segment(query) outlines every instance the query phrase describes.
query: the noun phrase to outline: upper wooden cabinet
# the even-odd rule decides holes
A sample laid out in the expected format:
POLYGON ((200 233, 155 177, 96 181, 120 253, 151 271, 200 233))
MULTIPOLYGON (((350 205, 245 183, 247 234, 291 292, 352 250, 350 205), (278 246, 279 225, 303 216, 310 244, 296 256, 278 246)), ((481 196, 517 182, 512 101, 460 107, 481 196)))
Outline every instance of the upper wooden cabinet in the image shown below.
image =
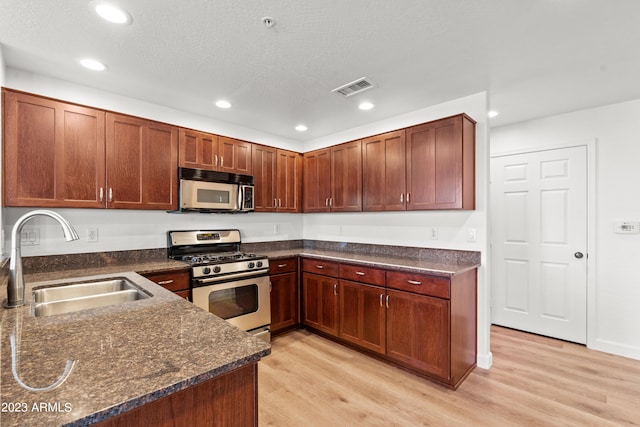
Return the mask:
POLYGON ((405 176, 405 130, 400 130, 370 137, 362 140, 363 152, 363 210, 371 211, 405 210, 405 204, 406 183, 405 176))
POLYGON ((211 134, 183 128, 180 128, 179 139, 179 164, 181 167, 201 169, 215 170, 218 160, 218 136, 211 134))
POLYGON ((181 128, 179 143, 180 148, 179 165, 182 167, 211 170, 248 175, 252 175, 252 144, 248 142, 189 129, 181 128))
POLYGON ((100 188, 104 196, 105 176, 105 112, 16 92, 3 91, 4 103, 4 163, 3 167, 4 185, 4 206, 64 207, 95 208, 104 207, 104 200, 100 201, 100 188))
POLYGON ((447 118, 368 138, 363 140, 363 210, 368 211, 425 210, 450 209, 475 209, 475 122, 465 114, 447 118))
POLYGON ((302 156, 298 153, 255 144, 253 144, 252 160, 255 191, 254 202, 256 212, 300 212, 301 206, 302 156))
POLYGON ((362 211, 362 144, 360 140, 338 145, 330 148, 313 151, 304 154, 304 212, 337 212, 362 211))
POLYGON ((59 207, 80 208, 116 208, 173 210, 177 208, 177 167, 178 134, 176 127, 151 121, 116 114, 13 91, 4 91, 4 202, 5 206, 59 207))
POLYGON ((407 187, 406 202, 406 210, 445 209, 475 209, 475 122, 467 115, 459 115, 419 125, 406 129, 407 187))
POLYGON ((108 208, 176 210, 177 206, 178 184, 177 173, 178 129, 170 125, 113 113, 106 113, 107 177, 106 203, 108 208))

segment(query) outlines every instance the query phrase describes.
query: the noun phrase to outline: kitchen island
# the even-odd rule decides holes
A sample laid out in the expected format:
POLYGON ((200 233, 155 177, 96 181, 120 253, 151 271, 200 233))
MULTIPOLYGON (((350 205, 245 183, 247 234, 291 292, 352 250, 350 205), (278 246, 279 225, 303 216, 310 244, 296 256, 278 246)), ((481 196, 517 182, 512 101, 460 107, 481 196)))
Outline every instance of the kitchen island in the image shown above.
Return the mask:
MULTIPOLYGON (((270 346, 131 271, 123 271, 121 267, 110 267, 99 271, 103 277, 125 277, 153 296, 148 298, 105 307, 45 317, 32 316, 31 298, 32 288, 49 285, 87 274, 85 270, 66 271, 58 274, 42 273, 26 277, 26 306, 13 309, 0 308, 0 393, 1 397, 0 426, 76 426, 100 423, 107 425, 130 425, 132 419, 143 425, 156 425, 154 417, 172 425, 170 417, 192 426, 196 417, 204 425, 215 425, 215 420, 233 420, 232 425, 255 425, 257 418, 257 361, 270 353, 270 346), (74 364, 65 380, 57 387, 47 390, 63 373, 68 360, 74 364), (197 393, 186 394, 178 400, 171 398, 199 388, 197 393), (222 388, 227 395, 225 402, 217 402, 215 398, 223 398, 222 388), (197 397, 203 393, 203 386, 207 387, 206 400, 197 397), (12 358, 11 335, 15 341, 15 350, 12 358), (127 420, 123 417, 132 414, 136 416, 127 420), (15 367, 15 376, 12 372, 12 361, 15 367)), ((0 283, 4 293, 6 277, 0 283)))

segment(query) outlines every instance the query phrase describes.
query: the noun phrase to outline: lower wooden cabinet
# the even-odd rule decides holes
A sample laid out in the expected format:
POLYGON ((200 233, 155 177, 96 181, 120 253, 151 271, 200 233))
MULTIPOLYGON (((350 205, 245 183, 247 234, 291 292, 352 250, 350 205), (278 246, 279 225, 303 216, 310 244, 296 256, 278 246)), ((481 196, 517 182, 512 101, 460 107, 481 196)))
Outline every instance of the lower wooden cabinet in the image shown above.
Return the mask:
POLYGON ((340 280, 339 295, 339 307, 340 317, 339 337, 344 340, 380 354, 385 354, 386 347, 385 332, 385 320, 386 316, 384 303, 385 295, 385 289, 377 286, 373 286, 349 281, 340 280))
POLYGON ((270 296, 271 308, 271 333, 276 334, 287 330, 296 327, 299 322, 298 282, 297 265, 297 258, 287 258, 289 259, 275 260, 270 263, 270 270, 271 292, 270 296))
POLYGON ((385 303, 387 307, 386 331, 387 343, 387 356, 403 364, 421 371, 430 373, 446 380, 450 379, 449 364, 449 304, 448 300, 388 289, 385 303))
POLYGON ((100 427, 173 427, 186 426, 195 427, 226 426, 248 427, 258 425, 258 403, 257 399, 258 387, 257 362, 169 395, 96 424, 100 427))
POLYGON ((303 320, 304 324, 324 333, 334 336, 338 336, 339 303, 338 296, 338 280, 335 278, 304 272, 302 281, 303 298, 303 320))
POLYGON ((183 271, 157 272, 141 274, 146 278, 167 289, 173 292, 177 295, 188 300, 191 300, 190 282, 190 274, 188 270, 183 271))
POLYGON ((317 259, 303 259, 302 285, 303 293, 302 298, 303 324, 311 329, 355 346, 381 358, 429 377, 455 389, 476 365, 477 309, 476 269, 449 277, 437 276, 421 273, 401 272, 351 264, 345 264, 317 259))

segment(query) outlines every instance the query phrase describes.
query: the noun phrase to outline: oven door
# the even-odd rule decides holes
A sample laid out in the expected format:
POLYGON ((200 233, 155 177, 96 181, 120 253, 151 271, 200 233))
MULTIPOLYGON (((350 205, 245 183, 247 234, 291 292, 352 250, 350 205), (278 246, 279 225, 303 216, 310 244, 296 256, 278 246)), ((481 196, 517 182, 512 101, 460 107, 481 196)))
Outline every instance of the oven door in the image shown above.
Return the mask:
POLYGON ((248 331, 269 325, 271 320, 270 305, 270 281, 268 275, 257 276, 219 283, 197 286, 192 289, 192 298, 195 305, 225 320, 241 329, 248 331))

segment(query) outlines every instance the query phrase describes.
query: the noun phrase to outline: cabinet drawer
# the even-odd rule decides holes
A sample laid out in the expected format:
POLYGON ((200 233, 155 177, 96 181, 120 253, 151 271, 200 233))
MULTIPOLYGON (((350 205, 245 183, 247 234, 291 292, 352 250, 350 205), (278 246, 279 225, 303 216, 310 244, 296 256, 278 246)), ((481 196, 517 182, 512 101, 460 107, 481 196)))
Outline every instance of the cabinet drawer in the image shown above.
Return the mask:
POLYGON ((436 276, 423 275, 416 273, 407 273, 391 271, 387 271, 386 275, 387 287, 395 289, 407 291, 415 293, 448 299, 450 296, 450 279, 436 276))
POLYGON ((371 284, 383 286, 385 285, 385 271, 377 268, 354 265, 346 264, 340 264, 340 278, 353 281, 371 284))
POLYGON ((162 286, 166 289, 174 292, 184 290, 188 290, 190 287, 190 275, 188 271, 182 272, 164 272, 143 274, 144 277, 162 286))
POLYGON ((282 259, 274 260, 269 262, 269 271, 270 275, 272 275, 289 272, 295 272, 297 269, 297 258, 288 258, 286 259, 282 259))
POLYGON ((315 259, 303 259, 302 264, 303 271, 308 272, 319 274, 327 276, 338 277, 339 271, 339 264, 335 262, 315 259))

